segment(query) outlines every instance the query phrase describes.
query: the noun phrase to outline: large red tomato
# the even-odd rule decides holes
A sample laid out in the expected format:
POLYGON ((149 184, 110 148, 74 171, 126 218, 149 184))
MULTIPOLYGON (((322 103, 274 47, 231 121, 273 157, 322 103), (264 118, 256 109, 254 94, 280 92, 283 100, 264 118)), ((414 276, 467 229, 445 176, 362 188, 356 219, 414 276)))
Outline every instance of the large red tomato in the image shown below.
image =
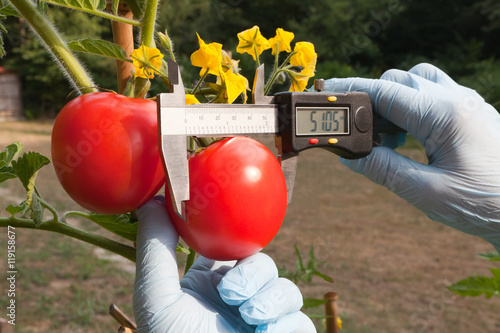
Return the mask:
POLYGON ((88 210, 105 214, 116 214, 129 212, 139 207, 157 193, 164 182, 165 178, 158 147, 157 114, 156 103, 150 100, 129 98, 118 94, 103 92, 81 95, 72 100, 58 114, 53 127, 51 147, 53 164, 59 180, 66 191, 75 201, 88 210))
POLYGON ((167 209, 176 229, 187 244, 201 255, 216 260, 229 260, 245 258, 261 250, 273 239, 280 227, 285 215, 287 203, 286 183, 280 166, 274 155, 262 144, 252 139, 244 137, 234 137, 217 142, 191 157, 189 161, 190 199, 186 204, 187 224, 175 214, 169 192, 166 193, 167 209))

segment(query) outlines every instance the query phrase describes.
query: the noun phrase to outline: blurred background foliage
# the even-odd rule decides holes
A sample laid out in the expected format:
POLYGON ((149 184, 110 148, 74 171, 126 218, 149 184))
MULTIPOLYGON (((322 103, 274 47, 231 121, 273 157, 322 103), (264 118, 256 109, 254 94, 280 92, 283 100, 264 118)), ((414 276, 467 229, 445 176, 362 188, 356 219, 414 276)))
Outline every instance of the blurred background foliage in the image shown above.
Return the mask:
MULTIPOLYGON (((161 5, 157 27, 159 31, 167 30, 174 42, 176 54, 183 69, 184 84, 188 85, 196 81, 199 70, 190 66, 189 57, 198 47, 196 32, 208 43, 217 42, 224 44, 224 49, 233 51, 233 57, 241 60, 242 71, 249 79, 253 78, 254 62, 248 54, 240 55, 235 52, 238 32, 258 25, 266 38, 273 37, 278 26, 295 33, 295 41, 311 41, 319 54, 316 78, 359 76, 377 78, 387 69, 396 68, 407 70, 421 62, 429 62, 441 68, 460 83, 476 90, 498 109, 500 104, 500 45, 497 40, 500 33, 500 2, 496 0, 321 0, 314 1, 284 0, 251 1, 247 0, 164 0, 161 5)), ((23 81, 24 106, 27 118, 53 117, 69 99, 68 95, 72 89, 40 44, 21 20, 10 17, 6 25, 9 31, 5 42, 7 56, 0 60, 0 66, 17 70, 23 81)), ((49 6, 48 14, 68 40, 90 37, 112 40, 109 21, 77 12, 49 6)), ((79 56, 93 75, 96 83, 102 87, 116 90, 115 64, 107 59, 81 54, 79 56)), ((154 81, 151 95, 163 89, 160 82, 154 81)), ((270 52, 266 63, 272 64, 270 52)))

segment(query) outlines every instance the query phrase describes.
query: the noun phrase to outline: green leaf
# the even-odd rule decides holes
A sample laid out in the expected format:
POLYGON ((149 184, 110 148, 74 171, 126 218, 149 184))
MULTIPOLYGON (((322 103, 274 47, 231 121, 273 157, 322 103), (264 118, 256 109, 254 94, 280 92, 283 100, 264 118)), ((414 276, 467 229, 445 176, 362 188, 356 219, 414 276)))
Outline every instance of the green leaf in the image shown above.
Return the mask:
POLYGON ((84 216, 91 220, 105 229, 131 241, 135 242, 137 233, 138 222, 132 220, 129 214, 110 215, 94 213, 89 214, 84 216))
POLYGON ((491 298, 493 295, 500 296, 500 271, 494 271, 495 277, 490 277, 480 276, 470 277, 460 281, 448 287, 451 291, 461 296, 468 296, 475 297, 484 294, 487 299, 491 298))
POLYGON ((327 300, 322 299, 308 298, 304 298, 303 301, 303 308, 311 308, 320 306, 328 302, 327 300))
POLYGON ((0 154, 0 165, 4 165, 0 169, 0 183, 8 179, 17 178, 21 181, 27 193, 27 199, 17 206, 11 205, 5 209, 13 216, 21 212, 24 215, 31 210, 30 216, 38 227, 43 220, 44 207, 35 186, 35 180, 39 169, 50 163, 48 158, 36 152, 31 152, 25 153, 20 157, 18 157, 24 147, 18 142, 14 143, 6 147, 5 151, 0 154), (8 166, 9 163, 13 166, 8 166))
POLYGON ((294 245, 295 252, 298 258, 297 261, 298 268, 302 271, 306 270, 305 269, 305 267, 303 263, 302 257, 298 248, 297 245, 294 245))
MULTIPOLYGON (((2 34, 0 32, 0 58, 2 58, 4 57, 6 53, 4 48, 3 45, 4 45, 3 38, 2 34)), ((5 31, 5 30, 4 26, 0 23, 0 29, 1 31, 5 31)))
POLYGON ((85 9, 91 11, 95 11, 99 9, 100 7, 100 1, 98 0, 44 0, 45 2, 50 3, 57 5, 75 9, 85 9))
POLYGON ((480 258, 491 261, 500 261, 500 255, 499 253, 495 251, 496 252, 485 253, 481 253, 477 254, 480 258))
POLYGON ((17 178, 17 176, 13 168, 9 166, 2 166, 4 167, 0 167, 0 183, 1 183, 9 179, 17 178))
POLYGON ((315 275, 322 278, 324 280, 328 282, 333 283, 334 281, 331 277, 316 270, 315 269, 314 275, 315 275))
POLYGON ((22 203, 17 206, 9 205, 6 209, 6 211, 10 213, 13 216, 19 213, 22 213, 23 215, 28 211, 29 207, 24 200, 22 203))
POLYGON ((46 15, 48 11, 48 7, 47 3, 41 0, 37 0, 37 8, 42 14, 46 15))
POLYGON ((139 19, 143 17, 144 14, 145 0, 122 0, 123 3, 127 4, 133 13, 134 17, 139 19))
POLYGON ((308 314, 308 317, 311 319, 324 319, 329 318, 331 317, 326 315, 312 314, 308 314))
MULTIPOLYGON (((40 168, 50 163, 50 160, 46 157, 36 152, 29 152, 24 154, 16 160, 12 160, 12 167, 18 177, 27 191, 27 198, 24 203, 32 211, 30 216, 34 221, 37 228, 42 221, 44 208, 41 204, 37 192, 36 194, 35 182, 36 176, 40 168)), ((23 215, 28 211, 23 205, 23 215)))
POLYGON ((118 9, 120 0, 112 0, 112 12, 116 15, 118 13, 118 9))
POLYGON ((14 7, 10 4, 0 8, 0 14, 7 16, 9 16, 22 17, 14 7))
POLYGON ((18 177, 21 181, 27 191, 33 191, 34 187, 34 181, 37 173, 39 169, 46 165, 50 163, 50 160, 46 157, 37 152, 29 152, 25 153, 15 161, 12 161, 12 165, 18 177))
POLYGON ((140 26, 142 22, 135 20, 128 19, 102 10, 105 8, 105 1, 95 0, 41 0, 47 3, 68 8, 81 11, 113 20, 130 24, 136 26, 140 26))
POLYGON ((489 268, 490 271, 493 275, 495 279, 499 282, 500 282, 500 269, 496 268, 489 268))
POLYGON ((176 252, 179 252, 184 253, 188 255, 192 252, 188 249, 189 248, 184 247, 182 243, 178 243, 177 247, 176 248, 176 252))
POLYGON ((126 53, 121 46, 118 45, 109 41, 86 38, 69 42, 68 46, 71 50, 81 52, 85 52, 107 57, 119 60, 125 61, 132 62, 132 60, 128 59, 126 53))
POLYGON ((6 147, 4 151, 0 153, 0 167, 9 165, 12 161, 13 160, 18 158, 23 149, 23 145, 18 142, 14 142, 6 147))

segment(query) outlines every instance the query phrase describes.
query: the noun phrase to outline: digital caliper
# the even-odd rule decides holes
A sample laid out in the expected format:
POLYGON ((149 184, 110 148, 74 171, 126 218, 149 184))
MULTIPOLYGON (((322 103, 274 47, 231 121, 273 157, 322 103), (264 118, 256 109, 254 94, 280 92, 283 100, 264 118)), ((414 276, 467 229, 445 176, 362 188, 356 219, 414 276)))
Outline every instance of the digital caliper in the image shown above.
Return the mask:
POLYGON ((198 137, 215 137, 269 135, 275 135, 278 155, 286 181, 288 202, 290 202, 293 189, 299 152, 306 149, 320 147, 348 159, 360 158, 369 154, 376 142, 378 134, 404 132, 400 128, 373 113, 370 99, 367 93, 353 92, 327 93, 323 92, 282 92, 272 96, 264 96, 264 66, 257 68, 253 90, 253 104, 202 104, 186 105, 184 88, 179 69, 176 63, 169 61, 168 68, 172 92, 159 94, 157 98, 161 151, 167 178, 167 183, 176 213, 185 218, 182 202, 189 200, 189 173, 187 155, 187 138, 191 136, 198 137))

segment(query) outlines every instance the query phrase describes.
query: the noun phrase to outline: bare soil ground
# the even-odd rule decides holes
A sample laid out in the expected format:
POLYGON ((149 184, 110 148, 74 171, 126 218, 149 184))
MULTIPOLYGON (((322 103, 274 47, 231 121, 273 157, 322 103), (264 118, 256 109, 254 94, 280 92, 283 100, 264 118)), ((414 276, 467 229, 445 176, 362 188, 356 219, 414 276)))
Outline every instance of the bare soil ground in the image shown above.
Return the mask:
MULTIPOLYGON (((333 285, 315 277, 311 284, 299 283, 305 297, 321 298, 326 292, 335 291, 339 296, 339 310, 344 323, 344 332, 455 332, 500 332, 500 298, 460 298, 451 293, 445 286, 476 273, 489 275, 487 268, 498 265, 478 259, 475 253, 493 251, 492 247, 484 241, 429 220, 426 216, 384 188, 376 185, 343 167, 335 155, 319 149, 301 153, 293 197, 281 230, 273 241, 264 251, 270 255, 280 267, 285 265, 289 271, 295 269, 295 256, 293 246, 297 245, 306 260, 310 245, 314 246, 317 259, 326 262, 319 270, 335 278, 333 285)), ((21 230, 17 233, 18 294, 17 332, 116 332, 117 325, 107 314, 108 303, 115 302, 131 316, 131 300, 133 284, 133 265, 117 263, 101 256, 92 246, 62 236, 39 231, 21 230)), ((8 122, 0 124, 0 149, 15 140, 22 142, 28 150, 36 150, 50 157, 50 123, 8 122)), ((81 209, 65 195, 50 166, 42 170, 38 178, 40 192, 59 210, 81 209)), ((0 185, 0 208, 22 200, 24 191, 12 180, 0 185)), ((400 151, 422 161, 426 160, 424 154, 412 144, 400 151)), ((0 235, 0 267, 6 267, 6 237, 3 231, 0 235)), ((0 304, 3 309, 7 299, 5 278, 1 280, 0 304)), ((77 220, 87 229, 102 232, 92 225, 77 220)), ((311 314, 322 314, 322 308, 307 311, 311 314)), ((318 331, 322 332, 322 322, 317 320, 318 331)))

